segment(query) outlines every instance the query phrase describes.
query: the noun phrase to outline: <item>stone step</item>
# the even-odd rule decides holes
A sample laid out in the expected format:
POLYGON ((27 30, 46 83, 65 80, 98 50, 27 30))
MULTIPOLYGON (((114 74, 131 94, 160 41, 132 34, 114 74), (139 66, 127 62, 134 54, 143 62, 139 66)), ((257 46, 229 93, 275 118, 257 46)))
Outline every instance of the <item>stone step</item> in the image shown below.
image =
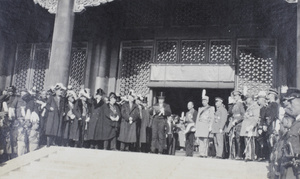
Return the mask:
POLYGON ((26 166, 21 168, 19 172, 23 172, 23 171, 35 173, 40 173, 42 177, 44 173, 45 174, 46 174, 54 176, 69 177, 76 176, 79 172, 79 170, 75 170, 75 166, 74 169, 69 168, 61 168, 57 167, 54 165, 46 166, 48 167, 43 166, 43 164, 39 165, 40 164, 33 164, 26 166))
POLYGON ((18 164, 19 158, 15 159, 16 162, 11 162, 8 174, 0 176, 0 178, 42 178, 65 178, 106 178, 110 179, 117 178, 133 179, 138 178, 154 179, 197 178, 213 179, 217 178, 232 179, 239 179, 266 178, 267 174, 266 167, 268 163, 249 162, 230 160, 226 160, 207 158, 186 157, 165 155, 147 154, 141 153, 127 152, 109 151, 90 149, 84 149, 61 147, 53 147, 42 149, 38 157, 34 152, 25 158, 30 159, 30 155, 34 156, 32 161, 21 162, 23 165, 12 167, 13 164, 18 164))

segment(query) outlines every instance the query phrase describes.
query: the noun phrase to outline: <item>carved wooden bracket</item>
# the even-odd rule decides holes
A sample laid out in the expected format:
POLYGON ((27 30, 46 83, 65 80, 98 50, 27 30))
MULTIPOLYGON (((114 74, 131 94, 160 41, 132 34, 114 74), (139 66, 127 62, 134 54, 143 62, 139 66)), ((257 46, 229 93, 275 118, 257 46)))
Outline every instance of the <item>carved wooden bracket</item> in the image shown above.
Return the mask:
MULTIPOLYGON (((114 0, 75 0, 75 1, 73 9, 74 12, 82 12, 84 9, 85 11, 85 7, 100 6, 98 5, 102 4, 113 1, 114 0)), ((35 4, 38 4, 44 8, 47 9, 49 13, 54 14, 57 12, 58 0, 33 0, 35 4)))

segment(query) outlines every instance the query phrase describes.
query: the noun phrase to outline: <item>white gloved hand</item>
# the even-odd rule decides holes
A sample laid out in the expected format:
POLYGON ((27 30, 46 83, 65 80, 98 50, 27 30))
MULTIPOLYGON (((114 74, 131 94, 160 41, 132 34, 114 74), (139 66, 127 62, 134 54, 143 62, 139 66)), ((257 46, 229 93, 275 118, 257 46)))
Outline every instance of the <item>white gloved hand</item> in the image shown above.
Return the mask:
POLYGON ((33 112, 31 113, 30 122, 35 123, 39 122, 39 117, 37 113, 35 112, 33 112))

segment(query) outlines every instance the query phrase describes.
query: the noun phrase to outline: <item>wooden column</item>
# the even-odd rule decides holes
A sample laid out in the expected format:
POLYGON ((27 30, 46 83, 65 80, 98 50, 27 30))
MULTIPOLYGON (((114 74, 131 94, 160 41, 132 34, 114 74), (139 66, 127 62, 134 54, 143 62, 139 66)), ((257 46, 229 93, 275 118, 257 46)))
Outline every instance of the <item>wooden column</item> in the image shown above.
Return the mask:
POLYGON ((96 79, 95 85, 95 89, 102 88, 107 94, 108 92, 108 79, 109 71, 108 62, 109 58, 108 49, 108 42, 106 38, 104 38, 101 45, 101 49, 98 49, 96 50, 100 50, 99 63, 100 61, 98 68, 98 73, 96 79))
POLYGON ((4 40, 1 30, 0 33, 0 71, 1 69, 0 74, 0 89, 3 90, 6 86, 6 75, 5 71, 6 73, 5 66, 5 60, 9 60, 7 59, 5 59, 5 52, 6 54, 5 48, 6 44, 5 43, 5 38, 4 40))
POLYGON ((51 54, 50 58, 49 71, 46 78, 45 85, 46 88, 59 82, 65 84, 63 85, 68 85, 69 74, 69 70, 72 42, 73 31, 74 21, 74 11, 73 13, 74 0, 59 0, 55 20, 53 37, 52 41, 51 54))
POLYGON ((296 86, 299 90, 300 88, 300 76, 299 78, 300 74, 300 1, 298 0, 297 7, 297 51, 296 72, 295 81, 296 79, 296 86))

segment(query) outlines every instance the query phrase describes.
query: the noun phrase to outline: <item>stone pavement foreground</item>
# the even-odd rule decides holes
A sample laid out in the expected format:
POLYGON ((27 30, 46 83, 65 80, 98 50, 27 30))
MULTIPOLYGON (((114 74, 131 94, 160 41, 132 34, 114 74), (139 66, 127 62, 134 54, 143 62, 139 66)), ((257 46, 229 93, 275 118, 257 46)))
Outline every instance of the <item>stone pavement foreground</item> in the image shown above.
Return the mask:
POLYGON ((45 147, 41 149, 9 161, 0 166, 0 179, 10 178, 14 179, 21 178, 86 178, 97 178, 112 179, 116 178, 121 179, 144 179, 169 179, 185 178, 222 179, 260 179, 267 178, 267 163, 263 162, 248 162, 240 161, 205 158, 174 156, 129 152, 109 151, 90 149, 86 149, 59 147, 51 147, 47 148, 45 147))

